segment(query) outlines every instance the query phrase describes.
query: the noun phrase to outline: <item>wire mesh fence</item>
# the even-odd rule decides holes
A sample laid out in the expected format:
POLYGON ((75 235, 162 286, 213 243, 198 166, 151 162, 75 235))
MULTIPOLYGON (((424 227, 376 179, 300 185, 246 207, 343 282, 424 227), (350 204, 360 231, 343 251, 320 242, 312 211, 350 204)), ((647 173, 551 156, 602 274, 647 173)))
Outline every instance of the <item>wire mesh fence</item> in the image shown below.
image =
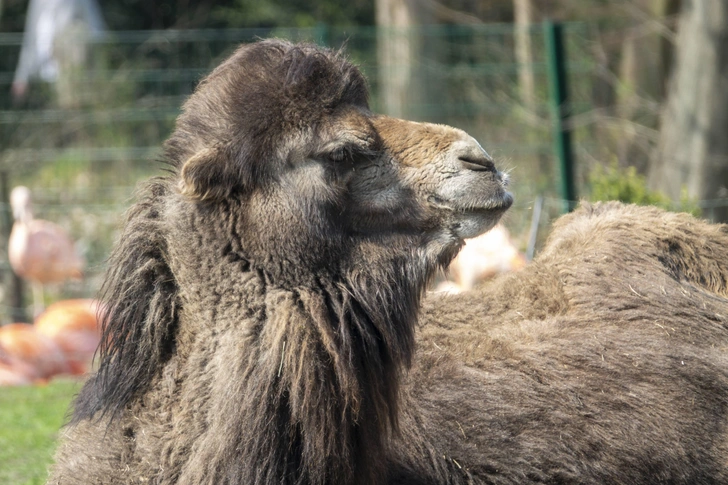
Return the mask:
MULTIPOLYGON (((370 80, 372 110, 417 120, 449 124, 469 132, 510 172, 517 201, 505 222, 520 245, 526 248, 535 200, 545 196, 537 226, 543 229, 565 206, 558 196, 559 176, 552 152, 552 134, 549 120, 546 54, 541 30, 537 27, 526 33, 533 59, 527 66, 515 62, 516 32, 512 25, 423 26, 405 31, 365 28, 262 29, 112 32, 101 38, 87 39, 83 62, 67 66, 53 83, 34 82, 23 100, 14 99, 10 92, 22 38, 21 34, 0 34, 0 169, 8 175, 11 184, 30 186, 36 202, 35 216, 57 222, 69 230, 89 264, 84 281, 67 283, 49 292, 47 299, 93 295, 98 287, 105 260, 117 235, 122 212, 131 202, 137 182, 160 172, 158 158, 161 144, 170 132, 183 101, 202 77, 240 43, 271 37, 313 42, 344 49, 370 80), (526 93, 520 76, 526 67, 533 77, 533 90, 526 93), (408 46, 400 56, 395 49, 408 46)), ((582 23, 565 25, 572 111, 579 122, 574 128, 577 185, 584 182, 586 166, 612 156, 599 142, 603 127, 586 119, 595 108, 595 95, 602 81, 592 25, 582 23)), ((0 303, 0 323, 9 321, 7 242, 10 226, 3 228, 0 268, 4 274, 0 303)))

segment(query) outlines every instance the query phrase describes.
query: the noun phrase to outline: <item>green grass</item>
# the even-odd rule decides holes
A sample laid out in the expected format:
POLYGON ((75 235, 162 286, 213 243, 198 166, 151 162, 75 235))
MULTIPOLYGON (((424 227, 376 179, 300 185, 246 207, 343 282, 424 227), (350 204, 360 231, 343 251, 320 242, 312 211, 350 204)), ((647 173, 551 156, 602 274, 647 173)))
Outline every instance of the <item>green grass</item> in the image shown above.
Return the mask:
POLYGON ((51 463, 57 437, 70 402, 74 395, 80 388, 80 382, 66 380, 58 380, 44 386, 14 387, 0 387, 0 485, 26 485, 45 484, 48 467, 51 463))

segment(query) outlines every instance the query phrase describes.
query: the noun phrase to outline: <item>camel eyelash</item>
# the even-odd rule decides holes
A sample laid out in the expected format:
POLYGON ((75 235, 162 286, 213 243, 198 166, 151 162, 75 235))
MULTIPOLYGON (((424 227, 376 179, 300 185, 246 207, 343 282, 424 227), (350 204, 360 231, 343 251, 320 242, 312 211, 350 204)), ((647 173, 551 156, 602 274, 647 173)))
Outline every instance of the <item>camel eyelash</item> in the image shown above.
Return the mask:
POLYGON ((349 144, 345 144, 337 147, 325 153, 321 158, 336 163, 353 163, 370 159, 374 156, 374 151, 357 145, 349 144))
POLYGON ((346 146, 342 146, 335 149, 331 151, 326 154, 326 159, 333 162, 342 162, 347 160, 351 158, 351 149, 346 146))

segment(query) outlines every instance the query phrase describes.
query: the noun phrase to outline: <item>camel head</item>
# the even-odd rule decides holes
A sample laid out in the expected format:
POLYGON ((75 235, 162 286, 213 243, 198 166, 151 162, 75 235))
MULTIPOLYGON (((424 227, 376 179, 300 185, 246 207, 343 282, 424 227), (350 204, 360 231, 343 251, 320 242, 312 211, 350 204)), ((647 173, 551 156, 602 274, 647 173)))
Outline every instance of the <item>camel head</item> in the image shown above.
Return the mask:
POLYGON ((314 268, 335 266, 354 252, 358 262, 373 244, 390 248, 420 248, 429 265, 446 264, 465 239, 490 230, 513 201, 506 189, 507 177, 497 170, 492 159, 472 136, 449 126, 412 122, 374 114, 369 110, 367 84, 360 71, 338 53, 308 45, 293 45, 276 39, 243 46, 217 68, 201 84, 184 106, 174 134, 167 144, 167 155, 179 170, 178 191, 189 204, 233 210, 241 250, 249 260, 270 262, 269 271, 280 272, 283 266, 314 268))

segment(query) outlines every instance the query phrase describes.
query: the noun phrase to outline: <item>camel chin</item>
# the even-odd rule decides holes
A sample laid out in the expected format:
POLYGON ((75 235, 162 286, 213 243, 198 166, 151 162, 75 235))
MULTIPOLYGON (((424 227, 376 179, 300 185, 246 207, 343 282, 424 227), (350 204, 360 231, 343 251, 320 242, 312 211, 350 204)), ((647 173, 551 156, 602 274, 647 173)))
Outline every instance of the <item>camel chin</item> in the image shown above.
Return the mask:
POLYGON ((483 234, 489 231, 499 222, 502 215, 511 205, 513 200, 511 195, 506 193, 498 209, 475 211, 467 212, 456 216, 456 222, 453 227, 453 231, 459 238, 464 239, 473 238, 483 234))

